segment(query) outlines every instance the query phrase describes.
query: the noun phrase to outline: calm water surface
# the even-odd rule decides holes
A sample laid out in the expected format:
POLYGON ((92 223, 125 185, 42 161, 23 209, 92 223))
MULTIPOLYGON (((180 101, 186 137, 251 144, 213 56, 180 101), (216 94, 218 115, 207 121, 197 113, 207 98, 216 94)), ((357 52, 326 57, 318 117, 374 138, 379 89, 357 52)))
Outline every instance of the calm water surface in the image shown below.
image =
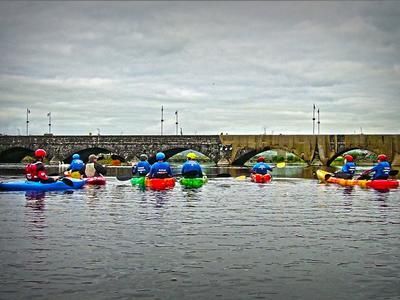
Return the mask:
POLYGON ((385 193, 357 188, 347 189, 339 186, 318 184, 316 180, 300 178, 277 178, 270 184, 261 185, 233 178, 215 178, 198 190, 187 190, 177 185, 174 190, 163 192, 143 191, 110 177, 106 187, 91 187, 69 193, 55 192, 36 194, 21 192, 0 192, 0 299, 400 299, 400 189, 385 193))

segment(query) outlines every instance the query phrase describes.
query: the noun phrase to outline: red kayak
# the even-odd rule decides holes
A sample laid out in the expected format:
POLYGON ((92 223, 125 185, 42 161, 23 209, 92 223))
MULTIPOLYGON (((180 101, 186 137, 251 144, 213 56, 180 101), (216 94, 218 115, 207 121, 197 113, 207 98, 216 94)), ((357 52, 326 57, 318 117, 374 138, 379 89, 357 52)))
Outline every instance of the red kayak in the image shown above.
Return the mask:
POLYGON ((106 184, 106 180, 105 177, 101 176, 97 176, 99 177, 91 177, 85 178, 86 183, 90 185, 104 185, 106 184))
POLYGON ((394 180, 388 179, 390 180, 375 180, 367 181, 366 186, 372 188, 379 190, 392 189, 398 188, 399 184, 398 180, 394 180))
POLYGON ((251 180, 252 182, 261 183, 266 183, 271 181, 272 177, 270 174, 264 174, 266 175, 260 174, 253 174, 252 172, 251 176, 251 180))
POLYGON ((147 178, 146 176, 145 185, 148 187, 154 190, 160 190, 173 189, 175 185, 175 178, 171 177, 165 178, 147 178))

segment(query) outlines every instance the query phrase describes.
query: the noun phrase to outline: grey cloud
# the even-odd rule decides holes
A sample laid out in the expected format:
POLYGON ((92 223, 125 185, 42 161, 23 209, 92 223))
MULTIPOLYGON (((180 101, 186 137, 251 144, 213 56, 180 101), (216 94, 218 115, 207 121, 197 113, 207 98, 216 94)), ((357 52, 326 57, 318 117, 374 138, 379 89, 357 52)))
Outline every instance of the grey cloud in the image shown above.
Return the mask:
POLYGON ((398 132, 400 77, 398 58, 400 38, 399 5, 389 2, 224 2, 126 2, 0 2, 0 104, 7 109, 7 116, 0 114, 0 132, 11 133, 24 126, 24 108, 32 108, 32 134, 46 132, 46 113, 51 110, 54 114, 55 134, 81 134, 101 128, 102 133, 158 134, 160 130, 160 107, 164 104, 166 115, 165 129, 174 134, 174 111, 179 110, 184 133, 216 134, 221 131, 235 133, 261 133, 265 125, 271 130, 292 133, 311 133, 311 107, 315 102, 321 110, 324 131, 353 132, 354 128, 361 126, 373 132, 398 132))

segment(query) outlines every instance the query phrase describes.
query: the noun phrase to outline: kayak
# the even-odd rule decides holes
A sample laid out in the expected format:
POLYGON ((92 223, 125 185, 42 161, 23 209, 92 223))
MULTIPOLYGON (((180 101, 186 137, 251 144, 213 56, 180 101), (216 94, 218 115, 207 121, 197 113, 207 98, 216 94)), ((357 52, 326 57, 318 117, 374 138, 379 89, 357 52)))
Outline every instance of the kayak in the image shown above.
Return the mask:
POLYGON ((349 179, 345 179, 333 177, 334 174, 326 171, 320 170, 316 170, 316 174, 318 178, 321 182, 334 183, 344 186, 353 186, 357 185, 364 188, 373 188, 379 190, 391 189, 398 188, 399 184, 398 180, 393 179, 383 180, 365 180, 349 179))
POLYGON ((180 179, 179 183, 187 188, 199 188, 205 184, 208 180, 207 176, 204 175, 203 177, 191 178, 186 178, 184 177, 180 179))
POLYGON ((43 183, 31 181, 25 181, 3 182, 0 183, 0 190, 9 191, 49 191, 64 190, 79 189, 84 186, 86 182, 85 180, 69 178, 69 179, 73 184, 73 186, 70 186, 61 181, 57 181, 53 183, 43 183))
POLYGON ((252 173, 250 177, 251 177, 251 181, 257 183, 266 183, 271 181, 272 179, 272 178, 271 174, 256 174, 252 173))
POLYGON ((138 177, 132 177, 130 181, 133 187, 134 186, 136 185, 143 186, 145 185, 145 176, 142 176, 138 177))
POLYGON ((150 178, 146 177, 145 182, 146 187, 148 187, 151 189, 156 190, 160 190, 173 189, 175 185, 175 179, 174 177, 162 178, 150 178))
POLYGON ((89 177, 84 179, 88 185, 104 185, 106 184, 106 180, 105 177, 101 176, 96 176, 98 177, 89 177))

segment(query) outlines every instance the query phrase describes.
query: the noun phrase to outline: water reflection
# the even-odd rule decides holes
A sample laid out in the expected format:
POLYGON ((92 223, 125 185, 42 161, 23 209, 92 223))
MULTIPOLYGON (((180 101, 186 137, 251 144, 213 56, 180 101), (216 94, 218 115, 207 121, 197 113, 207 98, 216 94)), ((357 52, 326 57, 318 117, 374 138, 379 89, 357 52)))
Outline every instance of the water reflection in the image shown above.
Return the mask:
POLYGON ((152 191, 155 198, 155 207, 158 208, 162 208, 168 200, 169 196, 170 195, 168 195, 170 191, 152 191))

